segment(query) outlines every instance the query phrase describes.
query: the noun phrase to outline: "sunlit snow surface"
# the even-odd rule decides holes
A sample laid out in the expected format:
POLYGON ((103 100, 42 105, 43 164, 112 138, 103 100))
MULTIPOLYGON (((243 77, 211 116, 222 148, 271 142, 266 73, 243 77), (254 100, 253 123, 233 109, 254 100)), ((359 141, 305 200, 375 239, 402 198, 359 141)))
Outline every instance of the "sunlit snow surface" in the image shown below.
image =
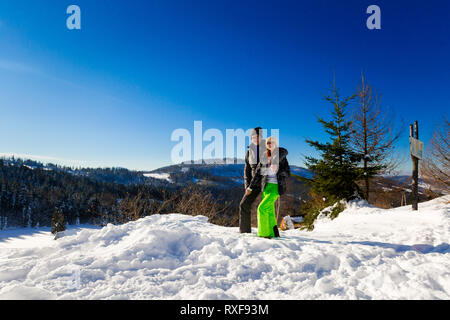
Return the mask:
POLYGON ((202 216, 193 217, 176 214, 152 216, 120 226, 109 225, 101 229, 85 226, 71 227, 61 239, 55 241, 47 228, 0 231, 0 299, 450 299, 450 196, 419 204, 419 212, 412 212, 410 206, 387 210, 373 208, 362 202, 354 202, 335 220, 319 219, 313 232, 294 230, 281 232, 282 238, 274 240, 257 238, 255 228, 252 235, 240 235, 237 228, 229 228, 212 225, 202 216))
POLYGON ((146 177, 154 178, 156 179, 165 180, 171 183, 172 183, 172 180, 170 178, 170 174, 168 173, 147 173, 143 175, 146 177))

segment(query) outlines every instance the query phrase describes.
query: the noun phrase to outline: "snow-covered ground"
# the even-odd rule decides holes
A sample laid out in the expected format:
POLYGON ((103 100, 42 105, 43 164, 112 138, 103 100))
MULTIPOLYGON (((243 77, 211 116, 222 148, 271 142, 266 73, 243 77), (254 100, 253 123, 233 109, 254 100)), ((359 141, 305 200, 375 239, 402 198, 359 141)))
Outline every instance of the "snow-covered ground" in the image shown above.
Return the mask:
POLYGON ((294 230, 282 232, 282 239, 265 239, 250 235, 240 235, 237 228, 229 228, 212 225, 202 216, 193 217, 176 214, 152 216, 120 226, 109 225, 101 229, 85 227, 71 228, 62 239, 53 241, 48 229, 43 229, 18 237, 20 230, 0 231, 0 299, 15 299, 450 299, 450 195, 424 203, 419 203, 419 212, 412 212, 410 206, 387 210, 373 208, 361 202, 354 202, 335 220, 319 219, 313 232, 294 230))
POLYGON ((146 177, 154 178, 156 179, 165 180, 171 183, 172 183, 172 180, 170 178, 170 174, 168 173, 145 173, 147 174, 142 174, 146 177))

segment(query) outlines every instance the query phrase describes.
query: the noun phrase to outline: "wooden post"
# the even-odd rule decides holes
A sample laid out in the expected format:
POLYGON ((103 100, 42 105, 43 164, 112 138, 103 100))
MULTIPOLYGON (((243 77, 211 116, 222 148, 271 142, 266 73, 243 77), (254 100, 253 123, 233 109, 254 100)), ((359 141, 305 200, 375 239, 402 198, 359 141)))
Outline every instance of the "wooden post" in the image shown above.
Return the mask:
POLYGON ((403 190, 402 192, 401 197, 401 206, 406 206, 407 204, 406 198, 406 194, 403 190))
POLYGON ((280 203, 281 201, 279 196, 277 200, 276 204, 277 203, 276 208, 276 212, 277 212, 276 216, 277 222, 277 226, 280 222, 279 218, 280 212, 280 203))
MULTIPOLYGON (((418 210, 418 204, 419 200, 418 195, 418 158, 417 158, 411 154, 412 164, 413 162, 412 175, 412 196, 411 194, 412 202, 412 210, 418 210)), ((419 139, 418 130, 418 121, 414 121, 414 135, 413 132, 413 125, 410 125, 410 136, 418 140, 419 139)))

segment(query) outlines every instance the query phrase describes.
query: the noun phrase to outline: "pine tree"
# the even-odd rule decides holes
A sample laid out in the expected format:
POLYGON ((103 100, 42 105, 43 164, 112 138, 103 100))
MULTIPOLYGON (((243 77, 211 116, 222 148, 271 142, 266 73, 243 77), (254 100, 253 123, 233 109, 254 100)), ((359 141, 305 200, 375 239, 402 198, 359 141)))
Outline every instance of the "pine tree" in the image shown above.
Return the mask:
POLYGON ((60 208, 56 208, 53 214, 52 220, 51 221, 51 225, 52 227, 51 231, 55 236, 55 240, 58 239, 58 233, 63 231, 66 230, 66 224, 64 216, 60 208))
POLYGON ((326 132, 330 137, 330 141, 324 143, 307 139, 306 142, 320 152, 321 158, 306 157, 306 167, 313 173, 313 177, 309 182, 312 188, 312 192, 324 198, 324 204, 329 205, 343 199, 350 200, 355 194, 356 190, 359 194, 359 189, 356 183, 361 174, 360 169, 357 168, 357 160, 351 150, 349 144, 351 122, 346 120, 345 114, 346 108, 355 95, 350 96, 343 99, 340 96, 334 81, 332 83, 331 94, 323 98, 333 105, 332 120, 327 121, 319 117, 318 121, 324 128, 326 132))

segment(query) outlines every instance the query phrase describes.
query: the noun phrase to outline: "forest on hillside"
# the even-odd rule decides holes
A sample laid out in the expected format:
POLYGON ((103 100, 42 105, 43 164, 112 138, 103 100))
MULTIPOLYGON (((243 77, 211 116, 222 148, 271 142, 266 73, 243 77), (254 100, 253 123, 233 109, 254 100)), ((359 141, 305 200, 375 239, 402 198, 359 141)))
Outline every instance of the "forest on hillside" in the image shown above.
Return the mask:
POLYGON ((211 221, 226 225, 231 225, 236 222, 233 216, 236 212, 238 203, 231 200, 237 197, 233 194, 239 191, 232 188, 225 192, 214 188, 190 185, 176 187, 168 185, 164 188, 147 184, 143 180, 138 183, 129 183, 129 179, 140 180, 135 177, 136 173, 125 169, 81 169, 76 172, 89 172, 89 174, 75 174, 74 169, 49 165, 43 165, 37 162, 19 159, 0 159, 0 230, 9 227, 27 227, 50 226, 52 215, 56 209, 60 210, 69 224, 87 223, 101 225, 109 223, 118 224, 138 219, 152 214, 177 212, 194 215, 201 214, 209 217, 211 221), (120 180, 128 183, 116 183, 120 180), (112 173, 107 176, 106 172, 112 173))

